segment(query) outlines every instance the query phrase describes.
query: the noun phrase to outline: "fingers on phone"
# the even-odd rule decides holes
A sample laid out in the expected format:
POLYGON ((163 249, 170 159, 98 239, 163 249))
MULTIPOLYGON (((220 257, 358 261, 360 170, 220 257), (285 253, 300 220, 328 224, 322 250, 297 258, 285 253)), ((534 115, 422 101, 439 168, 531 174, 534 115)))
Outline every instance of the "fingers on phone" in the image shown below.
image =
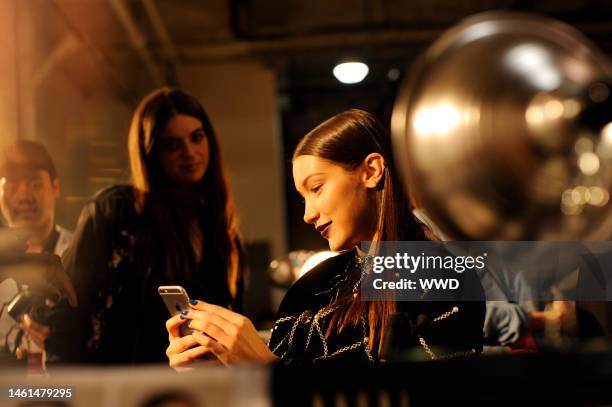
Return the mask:
POLYGON ((213 364, 216 359, 211 353, 210 348, 206 346, 201 345, 196 347, 192 348, 178 354, 173 355, 169 357, 169 363, 171 367, 176 369, 180 368, 184 368, 196 363, 200 363, 202 358, 206 359, 204 363, 213 364))
POLYGON ((177 338, 181 337, 180 329, 181 325, 185 323, 186 321, 182 319, 180 319, 179 315, 177 315, 170 318, 166 321, 166 328, 169 334, 169 338, 170 342, 172 339, 177 338))
POLYGON ((166 351, 166 354, 169 359, 171 359, 198 345, 198 342, 190 335, 184 337, 178 338, 171 341, 166 351))

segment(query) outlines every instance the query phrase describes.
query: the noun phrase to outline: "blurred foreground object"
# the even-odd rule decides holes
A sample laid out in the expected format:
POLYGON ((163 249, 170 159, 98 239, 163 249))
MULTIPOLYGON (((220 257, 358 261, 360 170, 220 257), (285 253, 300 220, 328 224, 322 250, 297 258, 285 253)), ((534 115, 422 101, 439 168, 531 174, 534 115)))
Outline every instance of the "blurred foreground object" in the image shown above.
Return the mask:
POLYGON ((59 255, 43 253, 25 253, 25 242, 19 234, 10 229, 1 229, 0 234, 0 282, 9 279, 13 279, 20 285, 26 285, 30 291, 37 293, 55 303, 65 296, 71 306, 76 307, 78 303, 76 293, 69 278, 63 269, 59 255))
POLYGON ((64 396, 55 400, 56 405, 68 405, 72 407, 141 407, 151 400, 165 395, 176 394, 195 401, 199 407, 344 406, 395 406, 468 405, 487 406, 508 405, 531 406, 596 406, 609 405, 612 401, 612 395, 607 385, 612 379, 612 355, 558 355, 542 354, 538 355, 516 355, 512 358, 495 356, 464 361, 457 360, 422 363, 384 364, 380 366, 359 365, 317 366, 310 368, 287 369, 280 366, 241 366, 230 369, 215 367, 200 369, 186 375, 179 375, 164 366, 149 365, 140 367, 108 368, 55 369, 49 377, 26 378, 17 371, 8 369, 0 370, 0 386, 4 390, 3 406, 26 405, 25 400, 8 399, 8 389, 25 389, 32 387, 59 389, 64 396), (542 378, 549 379, 555 385, 543 385, 542 378), (444 391, 436 391, 438 383, 444 383, 444 391), (474 383, 479 383, 478 391, 474 392, 474 383))
POLYGON ((398 94, 392 117, 393 146, 397 161, 408 189, 429 218, 448 238, 456 240, 541 240, 608 239, 612 234, 612 216, 609 199, 612 176, 612 71, 609 59, 576 30, 556 20, 527 14, 494 12, 481 14, 467 19, 442 35, 420 58, 398 94))

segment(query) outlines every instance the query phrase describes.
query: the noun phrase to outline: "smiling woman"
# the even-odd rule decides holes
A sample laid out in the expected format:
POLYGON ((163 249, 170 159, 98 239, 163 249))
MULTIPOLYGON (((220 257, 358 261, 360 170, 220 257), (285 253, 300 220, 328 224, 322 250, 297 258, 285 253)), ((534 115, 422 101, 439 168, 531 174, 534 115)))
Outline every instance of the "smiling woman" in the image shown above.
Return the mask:
POLYGON ((300 278, 290 289, 282 301, 268 347, 259 339, 251 322, 243 316, 224 308, 193 300, 189 308, 166 322, 171 342, 167 352, 171 366, 178 370, 192 367, 198 357, 211 353, 224 364, 272 362, 279 359, 286 364, 308 364, 338 361, 376 363, 385 359, 385 344, 391 342, 387 336, 390 321, 399 315, 406 320, 406 329, 397 333, 401 339, 401 353, 411 350, 425 358, 478 355, 482 348, 482 329, 484 318, 484 302, 441 301, 425 298, 418 302, 397 302, 393 300, 362 301, 360 293, 361 279, 369 270, 369 255, 360 251, 358 247, 361 241, 418 240, 423 237, 411 216, 409 205, 393 166, 388 134, 371 114, 353 109, 334 116, 307 134, 298 145, 293 156, 293 175, 296 188, 305 200, 304 222, 314 226, 328 242, 331 250, 343 252, 323 262, 300 278), (192 334, 180 337, 179 326, 189 324, 192 334))
POLYGON ((160 136, 159 147, 159 159, 161 168, 171 182, 178 184, 193 184, 202 179, 207 169, 209 161, 209 146, 206 134, 202 128, 202 122, 194 117, 183 114, 178 114, 169 120, 164 131, 160 136))
POLYGON ((369 177, 368 184, 374 187, 381 178, 384 171, 384 160, 380 154, 374 153, 365 159, 364 173, 355 172, 338 165, 332 161, 320 158, 313 155, 301 155, 293 159, 293 173, 296 188, 304 198, 305 202, 304 222, 313 225, 318 232, 327 240, 331 251, 340 251, 357 246, 360 241, 370 241, 374 236, 376 226, 376 200, 375 194, 368 194, 366 188, 354 188, 359 185, 362 178, 369 177), (354 222, 353 219, 361 219, 363 222, 354 222))
POLYGON ((167 340, 163 325, 168 313, 157 292, 158 285, 181 285, 192 295, 239 312, 242 298, 243 268, 232 202, 215 133, 205 111, 195 98, 177 89, 162 88, 146 96, 137 107, 132 120, 128 141, 132 180, 131 185, 115 186, 103 191, 83 209, 75 234, 75 240, 65 259, 65 265, 83 302, 70 336, 76 341, 66 353, 80 352, 69 359, 92 363, 138 363, 163 361, 167 340))

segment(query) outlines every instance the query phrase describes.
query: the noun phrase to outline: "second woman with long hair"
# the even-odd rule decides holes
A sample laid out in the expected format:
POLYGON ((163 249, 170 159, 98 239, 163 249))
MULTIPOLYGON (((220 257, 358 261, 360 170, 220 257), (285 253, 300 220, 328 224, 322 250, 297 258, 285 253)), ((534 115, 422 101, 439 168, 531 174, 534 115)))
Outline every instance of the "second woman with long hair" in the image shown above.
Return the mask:
POLYGON ((142 363, 164 361, 168 335, 161 326, 169 314, 156 290, 161 285, 182 285, 192 295, 235 311, 240 312, 244 274, 233 204, 225 174, 216 136, 209 119, 199 102, 189 94, 173 88, 162 88, 151 93, 142 100, 134 113, 128 141, 132 180, 130 185, 113 186, 99 193, 83 210, 77 226, 74 243, 65 260, 66 267, 81 298, 85 300, 81 305, 78 332, 81 353, 76 360, 90 363, 142 363))

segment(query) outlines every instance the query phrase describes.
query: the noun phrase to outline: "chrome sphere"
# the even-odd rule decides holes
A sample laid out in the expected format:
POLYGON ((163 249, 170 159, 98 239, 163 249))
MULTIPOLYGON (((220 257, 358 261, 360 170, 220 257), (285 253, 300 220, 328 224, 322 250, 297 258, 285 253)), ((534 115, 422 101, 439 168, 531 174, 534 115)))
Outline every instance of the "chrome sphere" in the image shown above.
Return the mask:
POLYGON ((556 240, 612 238, 612 213, 610 199, 612 180, 612 118, 611 87, 612 71, 609 59, 582 35, 570 26, 552 19, 528 14, 495 12, 476 15, 450 29, 431 45, 415 64, 407 80, 401 86, 392 114, 392 134, 395 159, 415 206, 422 208, 433 223, 449 238, 460 240, 556 240))

